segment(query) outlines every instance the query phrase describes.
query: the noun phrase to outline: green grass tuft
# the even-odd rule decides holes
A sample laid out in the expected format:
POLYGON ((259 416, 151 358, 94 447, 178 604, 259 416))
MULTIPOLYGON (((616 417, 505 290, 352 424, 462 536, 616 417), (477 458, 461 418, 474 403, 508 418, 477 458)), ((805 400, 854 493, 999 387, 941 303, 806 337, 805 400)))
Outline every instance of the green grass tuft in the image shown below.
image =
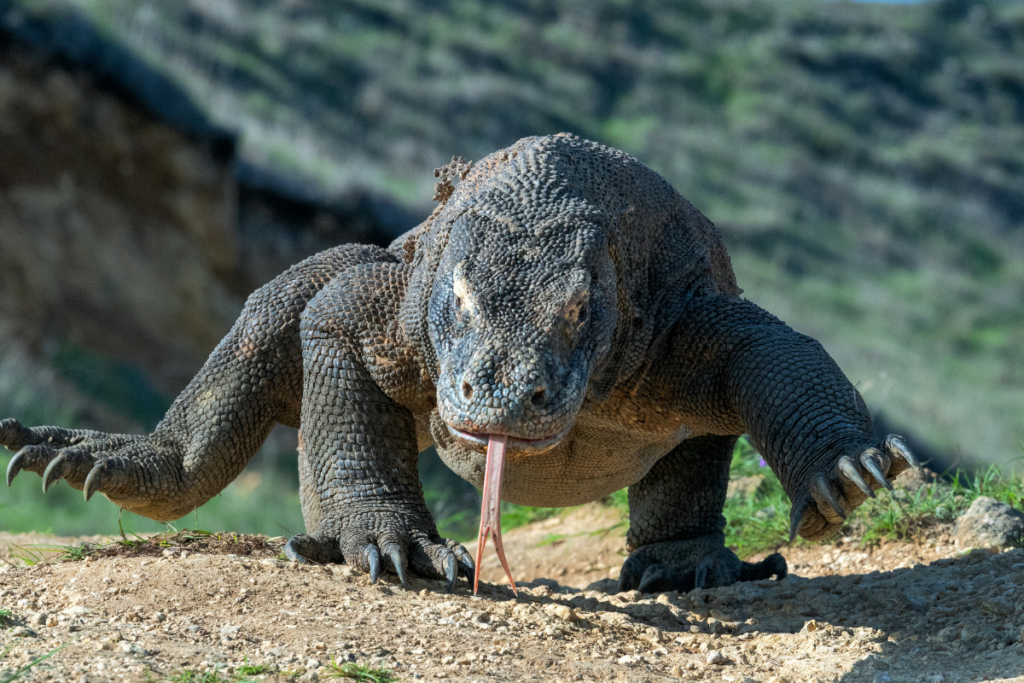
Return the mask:
MULTIPOLYGON (((11 683, 19 679, 26 674, 33 668, 63 649, 64 645, 62 645, 33 660, 27 664, 11 672, 0 672, 0 683, 11 683)), ((9 646, 0 653, 0 660, 3 660, 13 647, 9 646)))
POLYGON ((244 672, 245 667, 240 667, 240 671, 234 675, 222 674, 219 670, 219 665, 212 669, 202 673, 189 670, 182 670, 166 679, 170 683, 254 683, 253 679, 243 678, 243 676, 271 672, 270 667, 248 667, 251 668, 261 668, 259 672, 244 672))
POLYGON ((219 676, 217 670, 216 669, 203 673, 195 672, 191 670, 183 670, 171 676, 168 680, 172 683, 221 683, 226 680, 219 676))
POLYGON ((243 675, 257 675, 269 673, 272 671, 272 667, 266 664, 254 665, 249 664, 246 656, 244 659, 244 664, 238 668, 238 672, 243 675))
POLYGON ((726 519, 726 545, 734 549, 741 558, 769 549, 774 549, 785 543, 788 538, 790 502, 781 484, 769 467, 761 465, 762 459, 746 437, 742 437, 736 444, 730 469, 730 479, 734 480, 742 477, 761 476, 765 479, 752 495, 739 495, 728 498, 723 513, 726 519))
POLYGON ((401 679, 384 668, 372 668, 366 664, 346 663, 337 663, 332 657, 326 668, 329 670, 323 675, 328 678, 347 678, 369 683, 391 683, 401 679))

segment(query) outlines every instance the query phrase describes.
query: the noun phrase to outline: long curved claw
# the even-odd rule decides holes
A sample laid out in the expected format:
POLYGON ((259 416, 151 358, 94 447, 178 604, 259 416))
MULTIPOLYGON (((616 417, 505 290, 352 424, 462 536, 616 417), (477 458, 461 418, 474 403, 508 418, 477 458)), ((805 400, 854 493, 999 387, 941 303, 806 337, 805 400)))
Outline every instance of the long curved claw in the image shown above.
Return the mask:
POLYGON ((448 546, 456 556, 459 566, 459 574, 463 575, 470 582, 475 574, 475 564, 472 557, 468 551, 460 544, 453 542, 448 546))
POLYGON ((65 451, 60 453, 49 463, 44 471, 42 486, 44 494, 56 483, 60 480, 64 472, 63 464, 67 459, 69 454, 65 451))
POLYGON ((407 562, 404 554, 399 546, 393 545, 388 551, 388 555, 394 567, 403 588, 408 588, 406 567, 407 562))
POLYGON ((706 585, 708 572, 714 561, 707 558, 703 558, 698 565, 695 571, 694 578, 694 588, 702 588, 706 585))
POLYGON ((860 459, 862 464, 879 483, 887 489, 891 491, 894 487, 887 479, 878 464, 876 457, 881 455, 877 448, 869 448, 862 453, 860 459))
POLYGON ((847 456, 843 456, 838 463, 838 467, 841 473, 870 498, 875 498, 876 494, 874 492, 860 474, 852 460, 847 456))
POLYGON ((22 469, 23 462, 25 458, 25 454, 24 449, 20 449, 14 456, 9 463, 6 472, 6 481, 8 488, 12 485, 13 480, 22 469))
POLYGON ((94 494, 99 490, 102 485, 104 467, 102 461, 93 466, 86 479, 83 488, 84 500, 89 501, 94 494))
POLYGON ((847 517, 846 513, 831 486, 827 478, 823 475, 818 475, 814 482, 813 488, 819 495, 832 509, 839 517, 845 521, 847 517))
POLYGON ((640 576, 638 577, 634 568, 637 562, 634 556, 630 556, 624 563, 620 571, 617 592, 622 592, 636 588, 643 580, 643 576, 646 572, 646 568, 642 566, 639 568, 640 576))
POLYGON ((796 507, 791 514, 791 521, 789 537, 789 542, 792 543, 795 539, 804 516, 807 510, 811 506, 812 499, 804 498, 796 507))
POLYGON ((658 585, 664 580, 666 575, 665 566, 660 564, 648 567, 644 572, 636 589, 642 593, 653 592, 651 588, 658 585))
POLYGON ((888 435, 884 441, 884 445, 885 449, 895 456, 901 457, 911 466, 919 471, 924 469, 920 462, 899 435, 888 435))
POLYGON ((458 575, 458 563, 453 553, 445 558, 445 573, 447 581, 446 592, 450 594, 454 592, 455 585, 458 575))
POLYGON ((380 565, 381 561, 380 553, 376 546, 372 545, 369 545, 366 550, 366 559, 369 567, 370 581, 371 584, 375 584, 379 578, 381 569, 380 565))

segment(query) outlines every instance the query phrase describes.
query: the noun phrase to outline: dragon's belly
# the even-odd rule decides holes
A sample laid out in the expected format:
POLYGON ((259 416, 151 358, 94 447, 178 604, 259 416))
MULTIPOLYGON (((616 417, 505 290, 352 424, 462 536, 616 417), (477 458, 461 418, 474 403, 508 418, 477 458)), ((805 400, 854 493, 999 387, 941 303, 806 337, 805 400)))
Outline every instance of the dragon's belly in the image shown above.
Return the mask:
MULTIPOLYGON (((542 507, 561 507, 582 504, 602 497, 636 482, 644 476, 656 462, 691 433, 683 426, 668 434, 663 430, 640 429, 632 424, 611 421, 582 412, 569 434, 551 450, 538 454, 508 454, 503 478, 501 499, 518 504, 542 507)), ((448 435, 437 419, 433 431, 438 452, 442 460, 455 472, 478 488, 482 488, 486 461, 485 454, 464 447, 448 435)))

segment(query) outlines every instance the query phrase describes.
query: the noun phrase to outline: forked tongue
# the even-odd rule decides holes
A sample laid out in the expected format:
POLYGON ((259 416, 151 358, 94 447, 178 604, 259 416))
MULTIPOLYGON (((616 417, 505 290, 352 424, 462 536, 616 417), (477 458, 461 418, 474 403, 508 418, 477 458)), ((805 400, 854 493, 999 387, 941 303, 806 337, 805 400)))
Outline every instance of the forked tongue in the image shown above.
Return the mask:
POLYGON ((476 556, 474 584, 474 596, 477 593, 484 549, 488 535, 493 536, 496 553, 510 581, 513 592, 518 595, 515 584, 504 555, 501 535, 500 512, 500 499, 502 479, 508 435, 491 435, 489 439, 482 499, 481 517, 476 556))

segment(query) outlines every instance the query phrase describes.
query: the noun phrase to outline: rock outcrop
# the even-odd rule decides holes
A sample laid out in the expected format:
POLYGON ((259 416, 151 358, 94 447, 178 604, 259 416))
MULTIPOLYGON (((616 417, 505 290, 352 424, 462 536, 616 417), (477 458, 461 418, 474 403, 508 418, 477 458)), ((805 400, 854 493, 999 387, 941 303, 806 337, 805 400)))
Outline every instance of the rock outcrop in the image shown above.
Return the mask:
POLYGON ((962 548, 1019 547, 1024 543, 1024 513, 1006 504, 989 497, 984 496, 977 498, 957 521, 955 529, 955 536, 962 548))

